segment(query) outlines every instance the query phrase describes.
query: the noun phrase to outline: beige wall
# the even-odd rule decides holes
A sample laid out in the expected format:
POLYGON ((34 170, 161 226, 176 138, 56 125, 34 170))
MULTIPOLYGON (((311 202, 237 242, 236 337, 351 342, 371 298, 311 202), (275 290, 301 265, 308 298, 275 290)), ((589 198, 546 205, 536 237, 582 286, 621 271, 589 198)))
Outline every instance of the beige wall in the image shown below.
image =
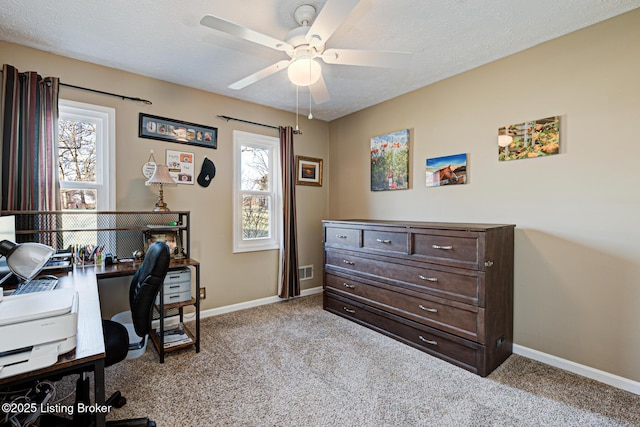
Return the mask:
POLYGON ((330 123, 330 217, 351 218, 508 223, 516 224, 514 343, 637 381, 640 381, 640 338, 640 181, 638 124, 640 120, 640 9, 622 16, 449 79, 330 123), (369 137, 404 128, 412 128, 411 190, 391 192, 369 191, 369 137), (562 118, 562 154, 547 158, 497 162, 497 130, 499 126, 561 114, 562 118), (425 188, 425 158, 468 153, 469 184, 436 188, 425 188))
MULTIPOLYGON (((234 129, 278 137, 277 131, 218 119, 216 115, 225 115, 277 126, 296 123, 293 114, 141 76, 91 64, 0 41, 0 61, 14 66, 21 71, 34 70, 45 76, 59 76, 62 82, 151 100, 152 106, 62 87, 60 93, 60 98, 112 107, 116 109, 116 209, 121 210, 139 210, 150 209, 154 206, 157 193, 155 188, 145 186, 140 166, 148 160, 151 148, 158 162, 164 162, 166 149, 180 149, 179 145, 165 142, 138 138, 138 113, 140 112, 218 127, 218 150, 192 146, 183 147, 196 154, 196 173, 199 173, 205 155, 216 164, 216 175, 209 187, 203 188, 198 185, 183 185, 165 189, 165 200, 173 210, 190 210, 192 219, 191 246, 192 256, 201 262, 201 282, 207 289, 207 298, 202 305, 203 310, 277 295, 278 252, 272 251, 232 254, 232 134, 234 129)), ((328 186, 319 187, 297 186, 300 265, 314 264, 315 270, 314 279, 301 282, 303 290, 322 285, 322 268, 321 219, 327 216, 328 186)), ((301 115, 299 125, 304 134, 295 136, 295 154, 328 159, 328 126, 326 122, 315 120, 309 121, 301 115)), ((101 290, 104 300, 108 291, 103 286, 101 290)))
MULTIPOLYGON (((515 343, 640 382, 640 335, 640 232, 636 224, 640 205, 640 174, 637 164, 640 152, 637 129, 640 113, 640 10, 614 19, 330 123, 303 120, 304 135, 296 137, 297 154, 325 158, 325 185, 321 188, 297 186, 301 264, 315 264, 315 280, 303 283, 303 289, 320 285, 322 256, 320 222, 322 217, 516 223, 515 320, 515 343), (497 163, 496 130, 501 125, 560 114, 563 120, 562 154, 549 158, 497 163), (412 129, 411 190, 392 192, 369 192, 369 137, 404 128, 412 129), (469 153, 469 184, 432 189, 424 186, 424 159, 458 153, 469 153)), ((193 147, 199 167, 205 154, 215 162, 218 174, 209 188, 179 186, 166 191, 168 206, 193 211, 192 255, 202 261, 202 283, 208 288, 204 309, 275 295, 277 255, 274 251, 232 255, 231 229, 232 131, 237 129, 264 134, 265 129, 218 120, 215 115, 222 114, 275 125, 295 122, 291 114, 168 83, 0 42, 0 59, 22 70, 36 70, 43 75, 60 76, 63 82, 150 99, 153 107, 65 88, 60 91, 63 98, 115 107, 117 118, 117 210, 146 209, 154 205, 156 192, 144 186, 140 168, 152 148, 161 159, 165 150, 176 145, 136 137, 139 111, 219 127, 219 148, 215 150, 193 147)))

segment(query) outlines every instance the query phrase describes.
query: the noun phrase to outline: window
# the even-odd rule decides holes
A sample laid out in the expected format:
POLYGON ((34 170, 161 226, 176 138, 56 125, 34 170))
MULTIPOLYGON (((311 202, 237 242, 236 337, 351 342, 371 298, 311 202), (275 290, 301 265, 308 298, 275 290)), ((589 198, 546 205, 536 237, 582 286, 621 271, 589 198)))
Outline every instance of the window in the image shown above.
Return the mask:
POLYGON ((234 130, 234 210, 233 214, 234 222, 233 232, 234 238, 234 252, 241 252, 279 249, 279 232, 281 217, 280 201, 279 142, 278 138, 263 136, 234 130))
POLYGON ((57 150, 61 208, 67 210, 114 210, 115 188, 115 110, 111 108, 76 102, 59 99, 58 143, 57 150))

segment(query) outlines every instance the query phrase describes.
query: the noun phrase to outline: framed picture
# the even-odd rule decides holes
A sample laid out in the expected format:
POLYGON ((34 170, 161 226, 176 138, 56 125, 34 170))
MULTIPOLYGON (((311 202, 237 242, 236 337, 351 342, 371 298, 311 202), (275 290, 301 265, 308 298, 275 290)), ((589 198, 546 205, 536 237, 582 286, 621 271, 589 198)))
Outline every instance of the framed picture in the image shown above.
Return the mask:
POLYGON ((177 230, 159 229, 154 229, 152 230, 148 230, 144 232, 144 245, 145 253, 147 252, 151 244, 157 241, 164 242, 169 246, 172 258, 181 258, 185 257, 181 242, 180 234, 177 230))
POLYGON ((371 175, 370 179, 371 191, 400 190, 409 189, 409 129, 405 129, 371 138, 370 160, 371 164, 371 175))
POLYGON ((322 186, 323 160, 316 158, 301 156, 296 156, 296 184, 299 185, 322 186))
POLYGON ((173 179, 179 184, 194 184, 194 153, 190 152, 178 151, 166 149, 166 164, 169 168, 169 172, 173 179))
POLYGON ((139 137, 204 147, 217 149, 217 128, 162 117, 139 113, 139 137))
POLYGON ((426 159, 426 186, 429 187, 459 184, 465 184, 467 181, 467 153, 426 159))

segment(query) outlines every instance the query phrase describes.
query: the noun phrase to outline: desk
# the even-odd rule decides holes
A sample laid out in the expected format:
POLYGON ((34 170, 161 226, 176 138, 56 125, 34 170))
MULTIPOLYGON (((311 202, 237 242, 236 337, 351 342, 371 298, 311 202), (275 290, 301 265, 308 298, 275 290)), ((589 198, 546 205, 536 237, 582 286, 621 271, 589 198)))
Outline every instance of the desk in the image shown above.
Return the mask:
MULTIPOLYGON (((0 388, 16 385, 34 380, 47 378, 57 375, 64 375, 89 371, 93 371, 95 377, 94 381, 95 403, 102 406, 105 400, 104 365, 105 352, 96 275, 92 269, 79 269, 60 276, 58 286, 62 288, 71 288, 76 290, 79 296, 78 317, 78 330, 76 340, 76 348, 70 352, 60 356, 57 363, 48 367, 6 378, 0 380, 0 388)), ((105 426, 105 414, 96 414, 96 426, 101 427, 105 426)))
MULTIPOLYGON (((69 272, 59 274, 59 288, 71 288, 76 290, 79 296, 78 319, 78 330, 76 340, 76 348, 70 352, 59 356, 58 362, 48 367, 7 378, 0 379, 0 389, 13 385, 17 385, 39 379, 49 378, 56 375, 65 375, 90 371, 94 372, 94 381, 95 403, 103 406, 105 402, 105 390, 104 367, 105 350, 98 290, 98 279, 134 275, 142 262, 124 262, 109 266, 101 267, 88 266, 83 268, 75 268, 69 272)), ((199 262, 193 259, 186 258, 182 259, 171 259, 169 270, 189 266, 195 268, 196 297, 191 302, 196 308, 196 327, 195 346, 196 352, 200 352, 200 330, 199 326, 200 306, 199 290, 200 284, 200 277, 199 262)), ((97 413, 96 418, 96 426, 105 427, 105 414, 97 413)), ((162 339, 157 349, 162 363, 164 360, 164 351, 162 339)), ((160 330, 164 329, 164 317, 160 315, 160 330)), ((159 292, 163 292, 162 285, 159 292)), ((164 311, 161 305, 160 311, 164 311)))

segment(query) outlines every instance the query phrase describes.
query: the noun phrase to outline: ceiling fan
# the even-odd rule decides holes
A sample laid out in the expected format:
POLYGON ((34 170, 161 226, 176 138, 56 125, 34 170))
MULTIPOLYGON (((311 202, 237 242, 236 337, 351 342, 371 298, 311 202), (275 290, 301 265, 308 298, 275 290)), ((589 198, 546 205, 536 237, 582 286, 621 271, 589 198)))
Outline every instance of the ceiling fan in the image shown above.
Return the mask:
POLYGON ((239 80, 229 85, 229 88, 239 90, 280 71, 287 69, 290 81, 299 86, 308 86, 315 103, 321 104, 329 100, 330 96, 325 82, 322 76, 320 63, 316 60, 319 58, 327 64, 332 64, 395 68, 404 68, 411 62, 412 53, 402 52, 325 48, 326 42, 361 0, 327 0, 317 17, 316 10, 312 5, 303 4, 294 9, 294 18, 300 26, 291 30, 282 41, 216 16, 206 15, 200 21, 201 25, 286 53, 289 57, 239 80))

